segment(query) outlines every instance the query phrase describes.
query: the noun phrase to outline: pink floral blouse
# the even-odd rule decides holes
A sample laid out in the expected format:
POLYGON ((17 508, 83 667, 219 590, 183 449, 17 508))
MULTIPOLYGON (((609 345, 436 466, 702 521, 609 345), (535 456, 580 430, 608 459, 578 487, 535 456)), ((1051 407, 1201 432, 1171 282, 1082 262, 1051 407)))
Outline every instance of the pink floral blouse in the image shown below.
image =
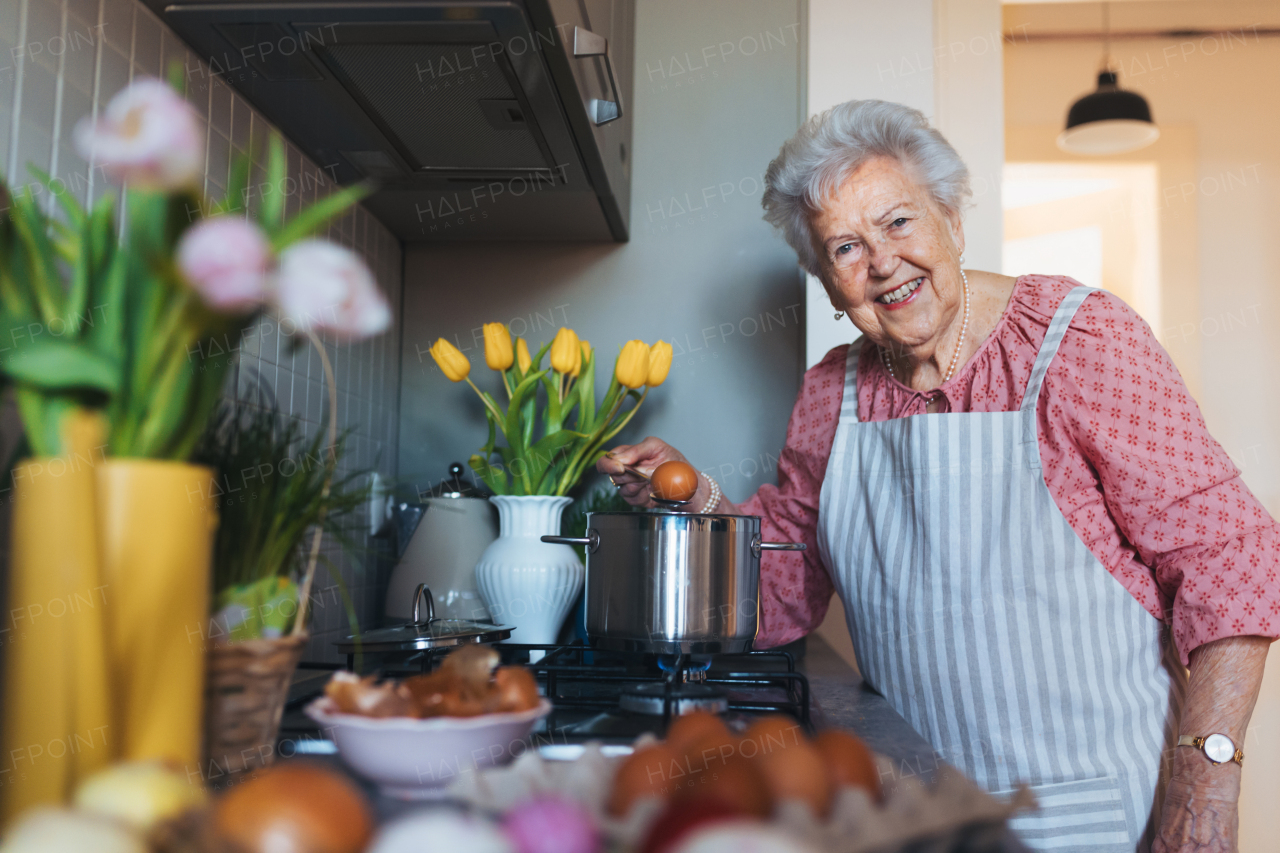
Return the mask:
MULTIPOLYGON (((1244 485, 1234 464, 1211 436, 1176 367, 1144 321, 1120 299, 1102 290, 1089 296, 1078 310, 1045 379, 1038 408, 1039 444, 1046 484, 1067 521, 1100 562, 1155 617, 1170 624, 1184 665, 1197 645, 1225 637, 1245 635, 1280 636, 1280 528, 1244 485)), ((764 486, 737 511, 762 516, 766 540, 807 542, 806 552, 773 552, 762 558, 760 625, 756 645, 762 648, 784 644, 813 630, 824 619, 833 588, 816 546, 819 496, 841 407, 847 346, 838 347, 807 372, 788 426, 786 444, 778 462, 778 485, 764 486)), ((972 359, 942 387, 941 412, 1016 411, 1052 315, 1075 281, 1068 277, 1020 276, 1002 319, 972 359)), ((926 398, 888 376, 874 346, 866 346, 859 361, 858 416, 864 422, 923 414, 926 398)))

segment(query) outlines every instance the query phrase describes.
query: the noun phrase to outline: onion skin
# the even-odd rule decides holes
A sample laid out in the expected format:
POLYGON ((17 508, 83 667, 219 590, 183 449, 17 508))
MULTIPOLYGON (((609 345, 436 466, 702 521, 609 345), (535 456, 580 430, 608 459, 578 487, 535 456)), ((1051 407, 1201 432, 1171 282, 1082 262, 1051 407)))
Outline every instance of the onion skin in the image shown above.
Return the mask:
POLYGON ((223 840, 248 853, 361 853, 373 834, 374 824, 372 813, 363 795, 353 783, 338 773, 311 762, 295 761, 277 765, 260 775, 233 788, 217 802, 214 813, 214 832, 223 840))

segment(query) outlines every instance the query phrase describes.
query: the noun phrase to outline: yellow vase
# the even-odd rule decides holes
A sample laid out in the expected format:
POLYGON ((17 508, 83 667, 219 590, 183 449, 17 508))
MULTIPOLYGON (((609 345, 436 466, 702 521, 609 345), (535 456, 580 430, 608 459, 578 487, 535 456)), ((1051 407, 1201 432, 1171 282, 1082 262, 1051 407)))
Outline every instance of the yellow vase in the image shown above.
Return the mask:
POLYGON ((107 598, 109 667, 114 699, 114 724, 120 729, 120 755, 126 760, 164 758, 196 771, 200 757, 212 538, 218 520, 211 499, 212 471, 183 463, 133 459, 110 460, 98 468, 98 501, 102 548, 102 566, 107 598))
POLYGON ((110 722, 104 622, 107 594, 100 570, 94 471, 102 462, 87 445, 81 451, 58 457, 27 460, 14 470, 8 629, 3 640, 6 659, 3 734, 3 818, 5 823, 30 806, 64 802, 78 780, 109 762, 116 754, 117 734, 110 722))

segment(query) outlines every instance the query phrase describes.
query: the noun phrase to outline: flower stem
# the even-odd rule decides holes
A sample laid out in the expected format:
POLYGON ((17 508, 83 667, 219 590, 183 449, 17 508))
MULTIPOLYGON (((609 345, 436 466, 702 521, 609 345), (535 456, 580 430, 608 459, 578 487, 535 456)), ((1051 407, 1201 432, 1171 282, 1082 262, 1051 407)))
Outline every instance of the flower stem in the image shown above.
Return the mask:
POLYGON ((496 406, 491 404, 468 376, 465 380, 473 389, 480 398, 482 402, 497 421, 505 437, 510 438, 506 435, 505 426, 505 419, 501 412, 497 410, 496 406))

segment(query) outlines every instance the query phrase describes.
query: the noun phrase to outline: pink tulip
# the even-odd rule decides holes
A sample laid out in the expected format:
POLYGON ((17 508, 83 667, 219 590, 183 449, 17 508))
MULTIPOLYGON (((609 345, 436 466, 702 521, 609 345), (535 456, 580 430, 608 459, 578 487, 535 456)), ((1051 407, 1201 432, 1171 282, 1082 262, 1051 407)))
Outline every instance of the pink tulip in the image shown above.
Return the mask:
POLYGON ((391 320, 390 310, 371 273, 360 257, 351 251, 326 241, 313 239, 291 245, 281 253, 276 283, 276 301, 283 317, 299 330, 322 329, 348 340, 367 337, 385 331, 391 320))
POLYGON ((232 216, 219 216, 199 222, 184 233, 177 248, 177 264, 186 281, 197 291, 208 306, 221 313, 245 313, 260 306, 267 298, 268 276, 273 259, 270 244, 260 228, 246 219, 232 216))
POLYGON ((74 130, 75 145, 83 158, 101 166, 112 179, 138 188, 156 190, 186 189, 197 185, 203 176, 205 131, 193 107, 163 81, 142 77, 114 96, 99 119, 84 117, 74 130))

